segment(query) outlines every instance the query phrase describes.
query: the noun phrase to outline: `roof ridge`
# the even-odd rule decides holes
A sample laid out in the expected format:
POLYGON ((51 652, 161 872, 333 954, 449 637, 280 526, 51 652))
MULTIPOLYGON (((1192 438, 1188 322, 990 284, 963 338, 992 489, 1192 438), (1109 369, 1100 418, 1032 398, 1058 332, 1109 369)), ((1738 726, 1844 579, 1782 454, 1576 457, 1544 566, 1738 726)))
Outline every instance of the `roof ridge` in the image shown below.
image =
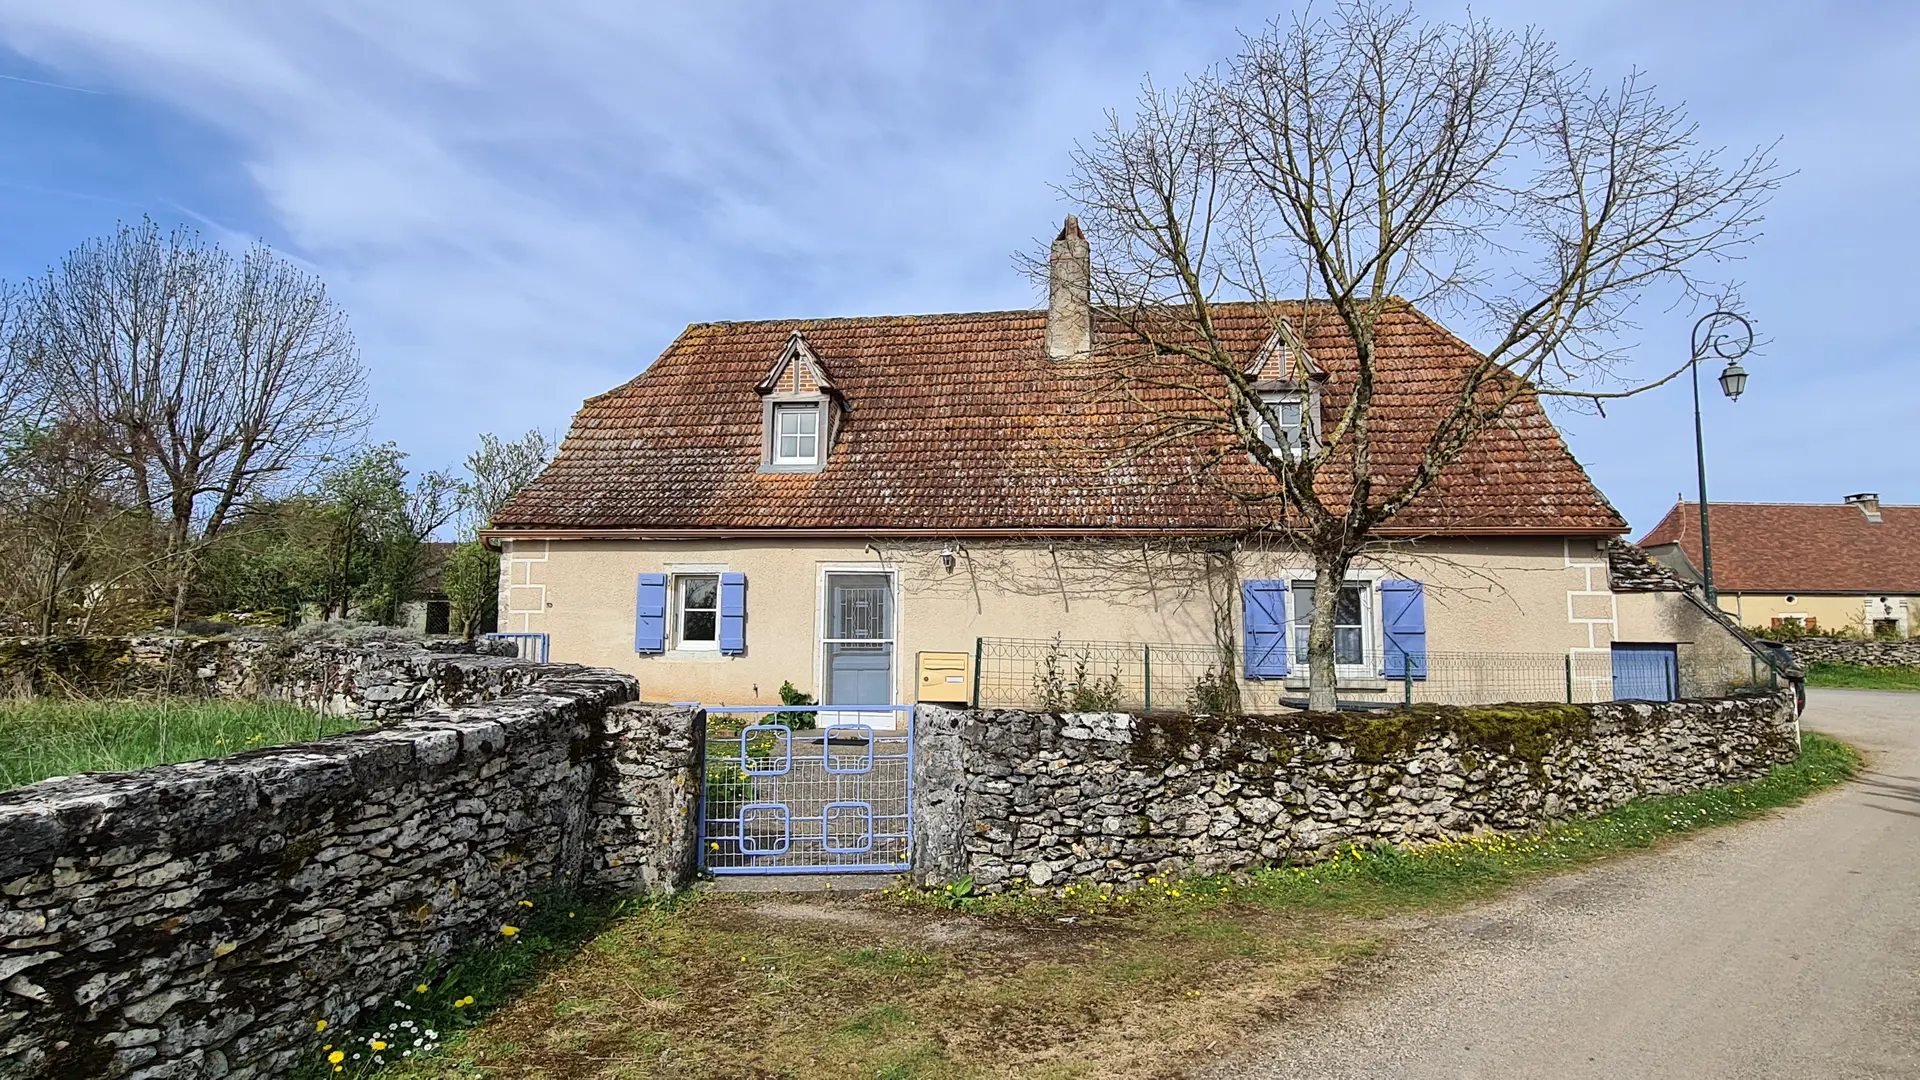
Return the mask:
MULTIPOLYGON (((1724 506, 1752 506, 1839 509, 1856 509, 1854 504, 1844 502, 1834 503, 1732 500, 1712 500, 1707 504, 1711 507, 1724 506)), ((1880 509, 1920 509, 1920 504, 1902 504, 1881 502, 1880 509)), ((1676 507, 1699 507, 1699 500, 1682 500, 1672 505, 1676 507)))
MULTIPOLYGON (((710 327, 748 327, 799 324, 822 324, 889 321, 894 320, 958 320, 1018 316, 1045 316, 1046 307, 947 312, 922 312, 814 317, 802 316, 762 319, 720 319, 690 322, 687 328, 710 327)), ((1239 310, 1267 305, 1304 305, 1331 306, 1331 301, 1315 298, 1279 298, 1266 300, 1239 300, 1210 302, 1213 309, 1239 310)), ((1467 345, 1412 303, 1394 296, 1396 306, 1417 313, 1428 323, 1461 344, 1467 345)))

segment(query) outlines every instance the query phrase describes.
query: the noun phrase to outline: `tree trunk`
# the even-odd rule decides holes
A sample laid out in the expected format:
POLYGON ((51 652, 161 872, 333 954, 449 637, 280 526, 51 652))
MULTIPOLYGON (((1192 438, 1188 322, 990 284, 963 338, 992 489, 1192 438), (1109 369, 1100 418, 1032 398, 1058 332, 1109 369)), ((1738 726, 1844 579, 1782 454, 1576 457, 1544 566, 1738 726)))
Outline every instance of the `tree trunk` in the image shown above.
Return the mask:
POLYGON ((188 499, 183 509, 176 500, 168 533, 168 545, 169 565, 173 575, 172 626, 177 629, 183 621, 193 571, 191 545, 191 526, 192 504, 188 499))
POLYGON ((1333 557, 1322 555, 1316 558, 1314 603, 1308 637, 1308 657, 1309 679, 1308 708, 1313 711, 1333 711, 1337 709, 1337 681, 1334 624, 1340 589, 1344 582, 1351 556, 1343 554, 1333 557))

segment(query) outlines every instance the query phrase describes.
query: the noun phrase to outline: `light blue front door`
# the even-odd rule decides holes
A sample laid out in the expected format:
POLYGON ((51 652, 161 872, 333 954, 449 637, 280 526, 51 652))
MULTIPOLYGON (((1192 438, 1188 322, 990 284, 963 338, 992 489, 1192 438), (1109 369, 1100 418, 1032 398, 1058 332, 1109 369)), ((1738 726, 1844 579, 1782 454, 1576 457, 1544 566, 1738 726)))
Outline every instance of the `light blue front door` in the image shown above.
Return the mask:
MULTIPOLYGON (((891 575, 870 573, 828 573, 826 583, 823 628, 823 705, 883 705, 893 703, 893 669, 895 638, 891 575)), ((890 725, 890 714, 876 714, 877 726, 890 725)))
POLYGON ((1613 697, 1617 700, 1639 700, 1662 701, 1671 700, 1678 696, 1677 650, 1675 645, 1664 643, 1616 643, 1612 647, 1613 697))

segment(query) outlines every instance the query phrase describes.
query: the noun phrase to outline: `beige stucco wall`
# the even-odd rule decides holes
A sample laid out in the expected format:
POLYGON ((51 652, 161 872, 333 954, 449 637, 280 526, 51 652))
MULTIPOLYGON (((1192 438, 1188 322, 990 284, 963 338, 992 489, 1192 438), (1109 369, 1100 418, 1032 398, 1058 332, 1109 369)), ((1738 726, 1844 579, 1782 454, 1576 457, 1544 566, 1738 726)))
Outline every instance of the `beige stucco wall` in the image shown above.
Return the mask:
POLYGON ((1680 696, 1719 696, 1734 688, 1765 680, 1769 673, 1742 641, 1684 596, 1674 592, 1622 593, 1616 596, 1618 641, 1675 644, 1681 680, 1680 696))
MULTIPOLYGON (((1125 545, 956 543, 953 568, 943 566, 940 542, 785 540, 656 541, 624 540, 507 541, 503 545, 501 631, 547 632, 553 660, 611 667, 638 676, 646 700, 776 705, 783 680, 817 695, 820 679, 819 624, 823 574, 830 570, 892 571, 897 577, 896 701, 914 700, 913 658, 921 651, 972 652, 977 637, 1086 640, 1203 645, 1212 641, 1215 603, 1228 603, 1236 640, 1239 632, 1239 582, 1307 572, 1311 562, 1289 551, 1244 549, 1215 555, 1125 545), (637 656, 632 645, 637 573, 736 571, 747 576, 747 651, 739 657, 700 652, 637 656)), ((1561 695, 1554 656, 1579 657, 1577 698, 1589 700, 1608 696, 1606 655, 1618 621, 1602 554, 1591 539, 1496 539, 1424 542, 1387 552, 1355 567, 1355 576, 1400 576, 1426 581, 1428 649, 1435 654, 1456 653, 1545 655, 1547 693, 1561 695)), ((1376 611, 1372 647, 1380 644, 1376 611)), ((1277 683, 1252 688, 1277 694, 1277 683)), ((1359 694, 1389 692, 1376 685, 1359 694)))
POLYGON ((1720 594, 1720 606, 1744 626, 1764 629, 1771 626, 1773 618, 1790 616, 1816 619, 1819 630, 1833 632, 1866 632, 1870 627, 1868 611, 1875 618, 1894 618, 1906 635, 1920 632, 1920 598, 1895 594, 1792 594, 1791 603, 1787 594, 1724 593, 1720 594))

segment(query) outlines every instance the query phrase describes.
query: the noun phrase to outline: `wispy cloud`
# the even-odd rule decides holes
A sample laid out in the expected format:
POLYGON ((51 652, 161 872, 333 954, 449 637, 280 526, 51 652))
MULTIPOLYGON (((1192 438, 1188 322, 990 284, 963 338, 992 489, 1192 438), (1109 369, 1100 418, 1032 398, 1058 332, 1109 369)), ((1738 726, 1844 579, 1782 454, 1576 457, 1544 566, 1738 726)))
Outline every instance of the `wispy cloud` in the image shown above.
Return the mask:
POLYGON ((6 74, 0 74, 1 80, 91 95, 102 95, 101 91, 60 83, 34 79, 6 74))
MULTIPOLYGON (((689 320, 1024 307, 1037 297, 1010 261, 1065 212, 1049 185, 1062 177, 1072 144, 1129 101, 1145 72, 1167 82, 1214 62, 1275 9, 1269 4, 967 4, 935 8, 887 3, 612 5, 575 0, 538 5, 428 0, 311 5, 112 0, 0 1, 0 44, 56 76, 163 103, 228 135, 237 169, 267 208, 259 221, 196 203, 191 213, 222 235, 261 235, 319 270, 353 314, 383 403, 383 430, 431 462, 458 459, 476 431, 560 426, 582 397, 630 377, 689 320)), ((1776 236, 1742 272, 1777 353, 1744 401, 1742 446, 1767 446, 1765 424, 1810 408, 1839 410, 1839 394, 1783 362, 1833 333, 1822 314, 1848 290, 1895 304, 1894 264, 1865 248, 1916 241, 1915 231, 1834 199, 1907 190, 1916 174, 1912 119, 1890 103, 1913 98, 1916 35, 1912 16, 1866 6, 1837 18, 1821 6, 1709 4, 1694 12, 1651 0, 1625 0, 1559 12, 1549 27, 1571 55, 1609 68, 1645 65, 1677 96, 1691 99, 1717 139, 1740 144, 1789 131, 1790 163, 1804 169, 1772 226, 1776 236), (1866 21, 1880 29, 1866 39, 1846 29, 1866 21)), ((1663 399, 1602 422, 1574 421, 1575 446, 1636 520, 1651 520, 1675 484, 1665 432, 1678 418, 1663 399)), ((1508 12, 1475 10, 1509 23, 1535 16, 1516 0, 1508 12)), ((1672 329, 1649 319, 1650 342, 1672 329)))

